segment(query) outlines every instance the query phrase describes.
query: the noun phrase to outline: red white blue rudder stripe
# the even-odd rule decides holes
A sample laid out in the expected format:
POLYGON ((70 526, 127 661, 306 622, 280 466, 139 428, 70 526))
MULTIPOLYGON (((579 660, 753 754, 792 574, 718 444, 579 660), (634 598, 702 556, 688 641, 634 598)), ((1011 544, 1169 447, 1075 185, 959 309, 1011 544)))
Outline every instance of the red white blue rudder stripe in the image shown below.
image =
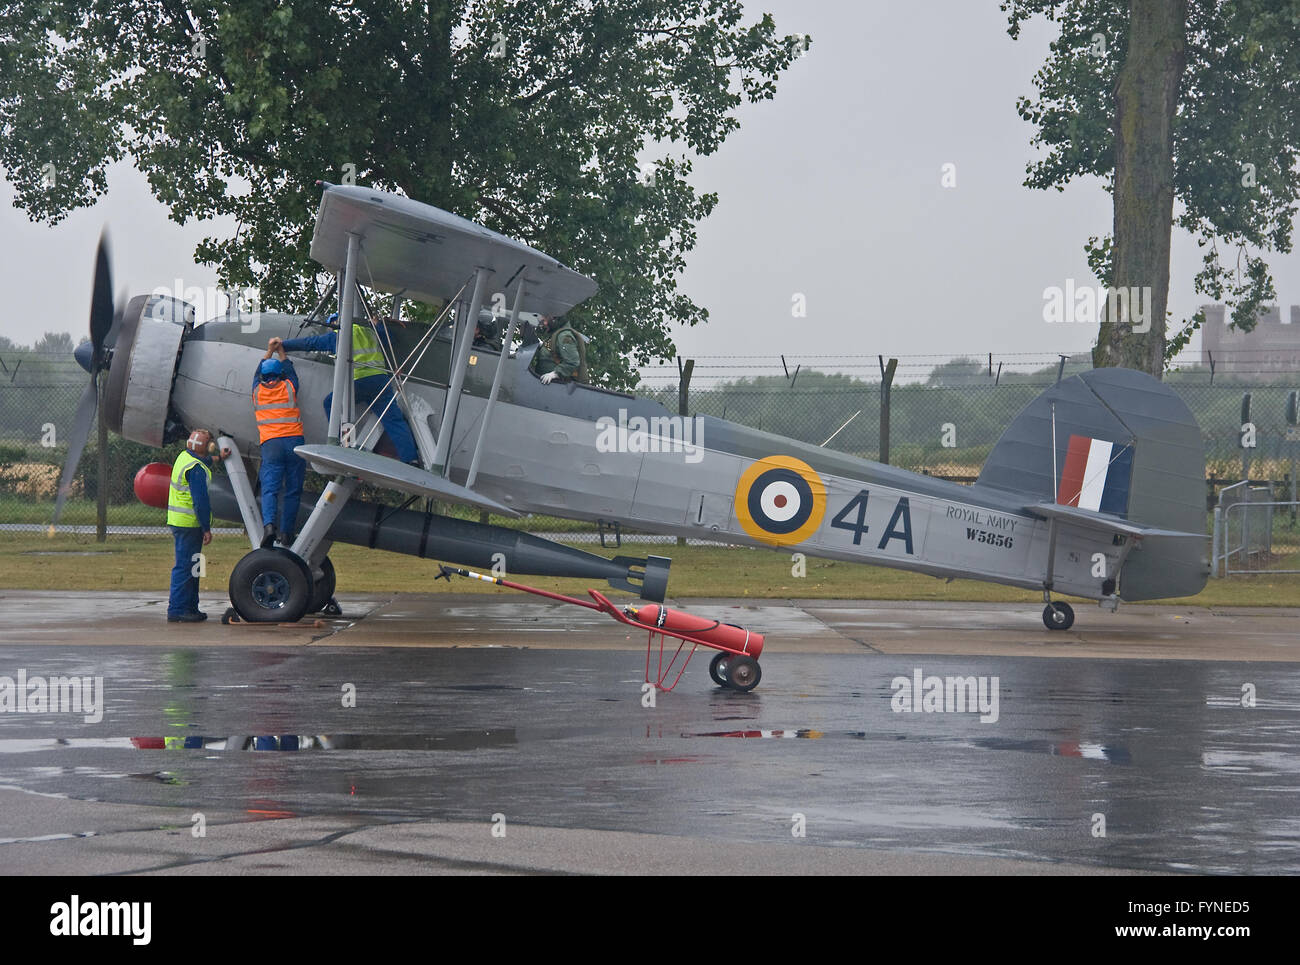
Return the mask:
POLYGON ((1123 517, 1127 515, 1133 452, 1132 444, 1123 444, 1077 435, 1070 435, 1067 453, 1057 492, 1057 503, 1123 517))

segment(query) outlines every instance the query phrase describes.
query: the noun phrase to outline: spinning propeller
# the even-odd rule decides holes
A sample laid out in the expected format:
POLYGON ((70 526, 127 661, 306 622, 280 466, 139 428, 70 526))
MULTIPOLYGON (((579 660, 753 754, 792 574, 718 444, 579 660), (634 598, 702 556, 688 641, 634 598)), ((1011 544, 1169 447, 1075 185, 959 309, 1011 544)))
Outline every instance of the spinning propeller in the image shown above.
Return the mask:
POLYGON ((74 354, 79 364, 90 373, 90 382, 77 404, 67 456, 59 484, 51 531, 58 524, 65 501, 94 421, 99 389, 98 382, 99 374, 108 368, 112 349, 125 305, 124 299, 114 302, 108 236, 105 230, 98 244, 89 323, 90 343, 79 345, 74 354))

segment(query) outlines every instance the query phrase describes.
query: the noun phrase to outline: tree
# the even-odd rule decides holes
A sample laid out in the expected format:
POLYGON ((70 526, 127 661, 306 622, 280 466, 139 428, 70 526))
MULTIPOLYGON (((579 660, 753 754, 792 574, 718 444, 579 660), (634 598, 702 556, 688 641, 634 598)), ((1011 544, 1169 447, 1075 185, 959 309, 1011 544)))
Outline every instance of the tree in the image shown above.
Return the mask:
POLYGON ((1086 243, 1090 267, 1107 287, 1149 289, 1149 333, 1134 332, 1131 318, 1103 317, 1093 363, 1141 368, 1157 376, 1205 320, 1200 311, 1170 338, 1166 329, 1170 234, 1174 223, 1193 234, 1205 252, 1195 291, 1230 305, 1233 326, 1249 332, 1275 293, 1263 254, 1289 252, 1296 198, 1300 195, 1300 0, 1131 0, 1054 0, 1002 0, 1014 38, 1025 20, 1041 14, 1060 24, 1060 35, 1033 81, 1038 96, 1018 99, 1017 110, 1037 128, 1031 143, 1047 154, 1028 165, 1026 187, 1061 189, 1077 176, 1096 175, 1115 199, 1112 234, 1086 243))
POLYGON ((989 382, 986 365, 977 359, 967 358, 957 358, 939 364, 933 367, 926 379, 926 384, 930 386, 945 386, 983 384, 989 382))
POLYGON ((633 365, 674 355, 669 327, 701 323, 708 314, 676 288, 698 222, 716 206, 717 194, 697 192, 689 182, 693 157, 712 153, 737 126, 737 106, 774 97, 776 78, 809 43, 805 37, 778 37, 770 15, 744 25, 742 0, 363 0, 347 5, 328 2, 101 0, 90 9, 75 0, 0 0, 0 158, 29 217, 54 222, 105 192, 107 164, 129 156, 177 221, 232 215, 240 225, 234 237, 205 239, 195 259, 216 267, 225 286, 258 286, 264 308, 294 310, 310 302, 322 279, 307 255, 320 178, 396 190, 518 237, 597 279, 602 292, 571 316, 590 337, 593 369, 614 385, 631 384, 633 365), (651 151, 659 156, 642 170, 638 160, 651 151))
POLYGON ((32 352, 37 355, 47 355, 59 360, 71 359, 74 348, 73 338, 67 332, 47 332, 33 346, 32 352))

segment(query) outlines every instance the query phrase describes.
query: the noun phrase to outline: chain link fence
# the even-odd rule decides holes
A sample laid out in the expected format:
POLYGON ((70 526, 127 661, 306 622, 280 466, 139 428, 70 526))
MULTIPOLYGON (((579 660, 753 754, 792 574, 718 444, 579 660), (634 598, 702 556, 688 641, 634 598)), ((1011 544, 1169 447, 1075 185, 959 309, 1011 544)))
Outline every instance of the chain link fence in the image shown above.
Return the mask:
MULTIPOLYGON (((903 468, 965 482, 973 482, 996 440, 1021 409, 1057 379, 1056 357, 1014 356, 1001 360, 902 358, 889 393, 889 463, 903 468)), ((881 459, 881 379, 876 359, 699 359, 687 389, 687 415, 708 415, 873 460, 881 459)), ((76 408, 90 378, 68 358, 0 352, 0 531, 45 530, 49 525, 76 408)), ((1242 394, 1250 391, 1255 446, 1250 451, 1249 478, 1274 489, 1279 499, 1289 499, 1296 442, 1289 441, 1285 413, 1287 395, 1295 383, 1241 370, 1225 375, 1222 362, 1217 375, 1192 365, 1171 373, 1166 380, 1186 402, 1201 426, 1207 449, 1207 510, 1218 486, 1242 479, 1242 394)), ((106 477, 99 480, 97 444, 93 430, 72 484, 61 524, 93 533, 102 484, 110 533, 151 533, 164 525, 164 512, 143 505, 135 498, 131 481, 146 462, 172 462, 181 444, 160 451, 109 434, 106 477)), ((644 370, 637 394, 658 400, 677 413, 681 378, 675 365, 644 370)), ((595 524, 535 517, 522 520, 490 520, 536 532, 595 536, 595 524)), ((1066 376, 1090 367, 1085 356, 1065 359, 1066 376)), ((442 505, 439 510, 478 520, 478 511, 442 505)), ((397 504, 401 495, 369 491, 364 497, 397 504)), ((309 476, 307 489, 319 489, 324 481, 309 476)))

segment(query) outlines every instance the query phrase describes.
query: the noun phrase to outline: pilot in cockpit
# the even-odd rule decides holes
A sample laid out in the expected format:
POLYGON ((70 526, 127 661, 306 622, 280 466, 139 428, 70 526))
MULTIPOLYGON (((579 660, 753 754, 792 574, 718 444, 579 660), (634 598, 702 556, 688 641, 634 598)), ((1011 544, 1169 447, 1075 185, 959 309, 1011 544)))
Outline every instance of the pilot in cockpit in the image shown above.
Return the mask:
POLYGON ((541 343, 534 357, 533 370, 541 376, 541 382, 545 385, 557 380, 565 382, 575 381, 585 383, 589 381, 586 360, 585 338, 561 317, 543 316, 536 327, 541 343))

